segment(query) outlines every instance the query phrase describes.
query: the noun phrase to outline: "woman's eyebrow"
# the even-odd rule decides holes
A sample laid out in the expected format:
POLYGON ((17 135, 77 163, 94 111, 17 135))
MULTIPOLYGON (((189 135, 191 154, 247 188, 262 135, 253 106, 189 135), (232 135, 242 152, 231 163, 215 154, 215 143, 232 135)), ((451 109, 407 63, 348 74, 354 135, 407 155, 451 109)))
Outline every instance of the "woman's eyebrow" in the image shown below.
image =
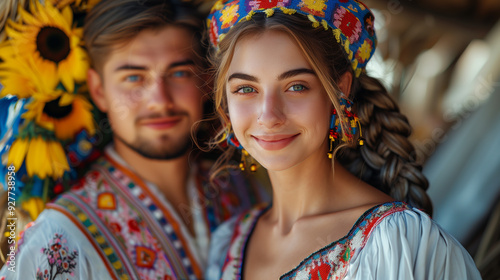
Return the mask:
POLYGON ((316 74, 312 69, 304 68, 298 68, 300 69, 295 69, 287 71, 279 75, 277 78, 279 81, 296 76, 302 74, 311 74, 316 76, 316 74))
POLYGON ((228 82, 233 79, 240 79, 249 81, 253 82, 257 82, 260 80, 257 77, 250 75, 242 73, 238 73, 238 72, 230 75, 228 79, 228 82))
MULTIPOLYGON (((302 74, 311 74, 316 76, 316 74, 312 69, 304 68, 298 68, 300 69, 295 69, 287 71, 281 74, 277 77, 278 80, 282 80, 295 76, 302 74)), ((240 79, 249 81, 254 82, 259 82, 259 80, 257 77, 247 74, 237 72, 232 74, 228 77, 228 82, 233 79, 240 79)))

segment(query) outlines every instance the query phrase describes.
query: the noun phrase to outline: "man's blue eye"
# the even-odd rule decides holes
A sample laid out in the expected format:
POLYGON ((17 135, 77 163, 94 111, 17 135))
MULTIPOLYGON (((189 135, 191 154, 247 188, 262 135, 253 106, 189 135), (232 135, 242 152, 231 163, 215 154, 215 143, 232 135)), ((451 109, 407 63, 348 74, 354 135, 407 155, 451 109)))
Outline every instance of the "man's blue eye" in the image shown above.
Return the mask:
POLYGON ((131 76, 127 76, 126 79, 129 82, 138 82, 140 79, 139 75, 129 75, 131 76))
POLYGON ((186 77, 190 74, 186 71, 176 71, 172 73, 172 77, 180 78, 185 77, 186 77))

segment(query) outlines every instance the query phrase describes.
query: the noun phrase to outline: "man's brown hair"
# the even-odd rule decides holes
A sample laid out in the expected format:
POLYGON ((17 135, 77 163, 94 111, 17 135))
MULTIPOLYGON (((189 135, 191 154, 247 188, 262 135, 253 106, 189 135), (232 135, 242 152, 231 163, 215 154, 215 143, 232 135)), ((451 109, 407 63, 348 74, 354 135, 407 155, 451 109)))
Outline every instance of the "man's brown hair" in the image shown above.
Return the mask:
POLYGON ((205 56, 204 45, 202 42, 203 20, 202 15, 197 14, 197 10, 186 2, 180 2, 164 0, 103 0, 88 13, 85 20, 84 31, 84 39, 86 47, 90 57, 91 67, 100 73, 107 58, 112 50, 129 42, 143 30, 158 30, 168 26, 175 26, 188 29, 193 33, 193 48, 203 62, 205 56))

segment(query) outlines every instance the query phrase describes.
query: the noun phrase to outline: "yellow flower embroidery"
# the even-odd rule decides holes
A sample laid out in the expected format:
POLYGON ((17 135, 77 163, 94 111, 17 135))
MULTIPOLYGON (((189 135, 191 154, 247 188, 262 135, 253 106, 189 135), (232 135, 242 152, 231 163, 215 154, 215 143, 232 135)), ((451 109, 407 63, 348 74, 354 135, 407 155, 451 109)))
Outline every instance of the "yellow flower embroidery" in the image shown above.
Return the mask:
POLYGON ((301 8, 302 6, 301 10, 309 13, 315 16, 321 17, 325 17, 324 11, 327 7, 326 3, 325 5, 325 0, 302 0, 302 1, 299 5, 301 8))
POLYGON ((362 59, 360 60, 363 62, 370 58, 371 50, 372 52, 372 47, 370 43, 366 40, 365 40, 361 46, 358 51, 358 57, 362 59))
POLYGON ((237 0, 232 2, 235 4, 231 4, 221 11, 222 15, 220 19, 221 19, 222 25, 222 29, 228 28, 229 27, 236 22, 237 19, 239 15, 238 12, 239 7, 238 2, 237 0))

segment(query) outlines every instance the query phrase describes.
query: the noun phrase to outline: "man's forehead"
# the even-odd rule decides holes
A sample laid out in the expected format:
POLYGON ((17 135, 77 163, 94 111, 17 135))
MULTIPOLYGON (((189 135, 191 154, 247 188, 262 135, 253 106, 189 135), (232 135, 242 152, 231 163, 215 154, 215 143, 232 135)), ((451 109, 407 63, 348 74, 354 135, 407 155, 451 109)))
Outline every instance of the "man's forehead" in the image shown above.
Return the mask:
POLYGON ((170 64, 182 61, 190 60, 195 61, 196 57, 193 44, 193 36, 185 29, 171 26, 157 30, 145 30, 141 32, 133 39, 129 42, 118 46, 112 50, 108 58, 107 64, 112 67, 124 63, 135 64, 139 63, 143 65, 164 64, 170 64))

